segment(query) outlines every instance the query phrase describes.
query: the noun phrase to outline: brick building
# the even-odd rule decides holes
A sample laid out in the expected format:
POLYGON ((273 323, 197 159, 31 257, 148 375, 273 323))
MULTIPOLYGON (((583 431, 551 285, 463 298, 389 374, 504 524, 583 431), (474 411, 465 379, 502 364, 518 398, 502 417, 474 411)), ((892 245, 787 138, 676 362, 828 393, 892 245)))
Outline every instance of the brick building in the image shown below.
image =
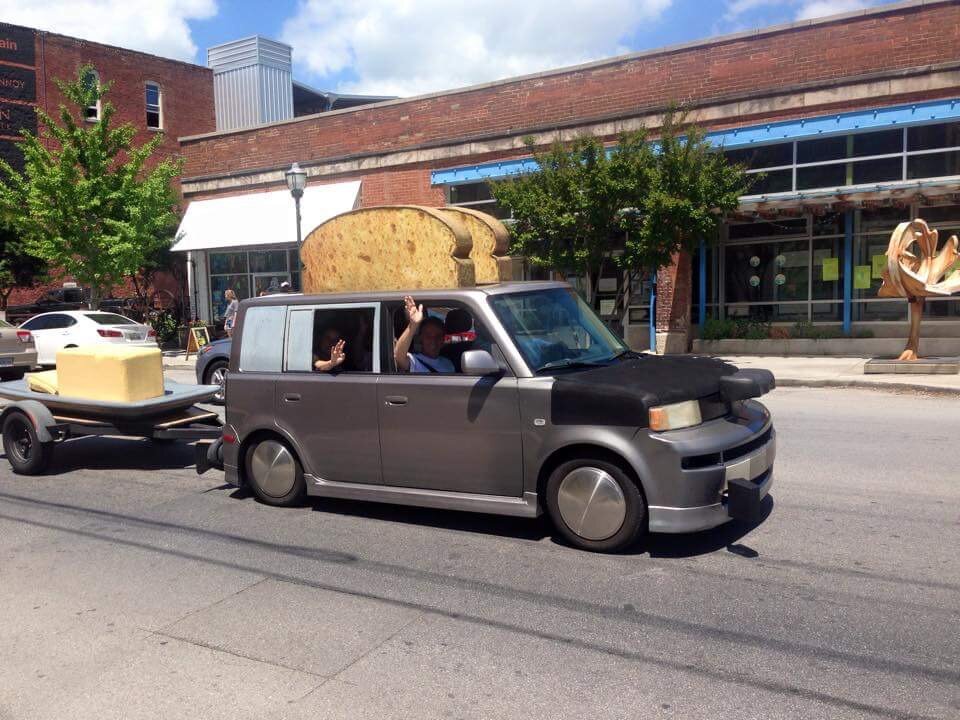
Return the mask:
MULTIPOLYGON (((166 157, 180 154, 178 136, 215 130, 212 71, 200 66, 24 27, 0 24, 0 155, 18 169, 22 168, 23 158, 18 145, 21 129, 37 131, 36 106, 54 116, 64 99, 53 80, 71 80, 81 65, 90 64, 95 68, 101 82, 113 82, 108 99, 115 106, 115 123, 131 123, 138 128, 135 143, 145 143, 157 132, 163 131, 164 139, 157 154, 166 157)), ((29 302, 45 292, 49 285, 14 290, 10 303, 29 302)), ((88 117, 95 117, 98 108, 89 108, 88 117)), ((67 278, 57 278, 51 285, 59 285, 67 278)))
MULTIPOLYGON (((259 127, 182 137, 184 196, 189 202, 180 249, 189 250, 195 271, 190 288, 201 316, 217 315, 224 286, 255 292, 257 270, 296 277, 291 212, 280 207, 286 169, 295 161, 309 171, 306 205, 328 203, 324 191, 359 182, 355 203, 366 206, 385 203, 462 204, 498 212, 484 183, 490 179, 534 170, 522 140, 531 135, 544 144, 588 131, 614 142, 618 132, 647 125, 655 133, 660 115, 671 102, 685 104, 719 149, 763 175, 723 229, 718 245, 707 244, 694 260, 692 274, 674 266, 659 272, 656 312, 651 313, 648 288, 634 287, 625 331, 632 345, 643 348, 654 332, 660 350, 686 348, 685 319, 698 323, 707 314, 792 324, 801 321, 903 337, 907 304, 877 298, 876 257, 884 253, 889 232, 898 221, 920 214, 948 233, 960 227, 960 2, 915 1, 726 36, 468 88, 287 120, 259 127), (262 208, 273 197, 275 232, 247 231, 241 207, 262 208)), ((928 302, 928 333, 960 336, 960 299, 928 302)), ((614 293, 621 278, 610 277, 600 289, 614 293)))

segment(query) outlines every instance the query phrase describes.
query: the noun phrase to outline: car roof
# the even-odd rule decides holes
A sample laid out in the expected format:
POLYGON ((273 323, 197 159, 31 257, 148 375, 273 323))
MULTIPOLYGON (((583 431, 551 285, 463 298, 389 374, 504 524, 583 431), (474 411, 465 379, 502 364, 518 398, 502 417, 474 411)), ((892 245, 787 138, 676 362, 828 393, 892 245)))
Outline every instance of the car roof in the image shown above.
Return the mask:
POLYGON ((520 292, 528 292, 540 290, 569 288, 570 284, 560 281, 514 281, 508 282, 460 288, 436 289, 417 289, 390 291, 386 290, 313 294, 291 293, 273 294, 261 297, 245 299, 242 304, 251 306, 268 305, 282 305, 377 301, 401 301, 405 296, 410 295, 417 299, 428 300, 447 299, 472 296, 489 296, 520 292))

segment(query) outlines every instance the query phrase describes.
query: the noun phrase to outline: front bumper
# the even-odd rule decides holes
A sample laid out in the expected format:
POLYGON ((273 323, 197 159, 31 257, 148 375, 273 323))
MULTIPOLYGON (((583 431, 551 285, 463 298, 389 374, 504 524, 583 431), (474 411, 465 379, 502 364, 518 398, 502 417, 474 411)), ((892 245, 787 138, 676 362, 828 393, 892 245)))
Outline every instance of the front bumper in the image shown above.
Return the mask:
POLYGON ((673 495, 674 502, 650 504, 648 520, 650 532, 682 533, 699 531, 715 527, 732 519, 748 521, 756 518, 773 482, 773 467, 776 454, 776 434, 768 415, 764 413, 764 423, 760 426, 753 424, 754 433, 735 444, 718 447, 705 438, 702 453, 697 452, 696 447, 699 443, 691 436, 673 446, 677 453, 673 465, 676 469, 669 481, 677 491, 673 495), (696 497, 700 502, 688 502, 696 497))

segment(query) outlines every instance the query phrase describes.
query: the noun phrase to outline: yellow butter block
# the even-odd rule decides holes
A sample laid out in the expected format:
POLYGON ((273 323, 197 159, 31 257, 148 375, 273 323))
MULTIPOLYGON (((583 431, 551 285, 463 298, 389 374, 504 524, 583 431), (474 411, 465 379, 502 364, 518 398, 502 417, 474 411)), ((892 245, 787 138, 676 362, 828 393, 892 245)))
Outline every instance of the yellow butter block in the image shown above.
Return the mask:
POLYGON ((28 387, 31 391, 40 392, 51 394, 58 394, 57 370, 46 371, 27 373, 25 377, 28 387))
POLYGON ((66 397, 73 397, 116 402, 132 402, 158 397, 164 395, 162 356, 159 348, 113 346, 108 344, 58 350, 56 358, 59 395, 66 397))

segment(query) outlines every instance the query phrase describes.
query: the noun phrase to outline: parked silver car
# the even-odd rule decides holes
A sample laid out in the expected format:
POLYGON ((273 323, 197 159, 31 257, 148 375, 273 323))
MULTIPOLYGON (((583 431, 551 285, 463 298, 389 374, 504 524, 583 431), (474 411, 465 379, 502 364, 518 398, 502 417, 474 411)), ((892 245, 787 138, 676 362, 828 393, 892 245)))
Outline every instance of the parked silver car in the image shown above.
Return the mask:
POLYGON ((3 320, 0 320, 0 380, 21 379, 25 373, 37 364, 37 353, 34 338, 28 330, 22 330, 3 320))
POLYGON ((743 371, 713 358, 641 355, 629 351, 565 282, 529 282, 414 293, 435 329, 443 322, 445 361, 427 363, 457 372, 397 372, 393 345, 408 323, 403 292, 271 296, 241 302, 226 384, 226 416, 222 455, 227 482, 250 488, 262 502, 280 506, 301 503, 308 495, 355 499, 532 517, 546 511, 559 532, 572 544, 589 550, 614 551, 630 545, 644 530, 673 533, 701 530, 754 514, 771 486, 776 437, 768 410, 753 398, 774 387, 768 371, 743 371), (338 365, 327 360, 334 341, 346 356, 338 365))

